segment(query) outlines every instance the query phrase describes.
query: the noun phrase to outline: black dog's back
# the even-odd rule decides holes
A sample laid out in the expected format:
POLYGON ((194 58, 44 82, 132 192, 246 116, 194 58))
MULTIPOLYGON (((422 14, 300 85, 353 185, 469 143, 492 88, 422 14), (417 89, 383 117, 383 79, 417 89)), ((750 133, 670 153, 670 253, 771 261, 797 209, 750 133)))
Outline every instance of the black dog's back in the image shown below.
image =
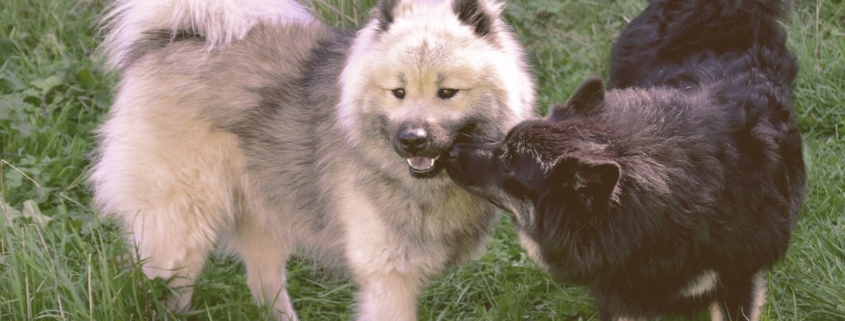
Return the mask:
MULTIPOLYGON (((740 150, 754 150, 756 142, 751 132, 760 121, 770 123, 772 129, 791 138, 794 144, 785 144, 798 149, 782 151, 789 155, 800 153, 800 142, 793 109, 794 93, 793 83, 798 71, 797 61, 786 47, 787 34, 780 25, 787 15, 786 4, 784 0, 652 0, 646 9, 626 26, 611 50, 611 70, 608 89, 670 87, 680 90, 693 90, 708 86, 713 89, 709 94, 720 102, 720 111, 702 111, 707 112, 736 112, 729 109, 739 109, 735 121, 744 124, 736 136, 740 150)), ((787 168, 803 168, 803 159, 796 159, 787 168)), ((751 156, 743 166, 753 166, 756 161, 751 156)), ((802 199, 804 180, 792 183, 802 185, 802 199)), ((803 172, 791 176, 804 176, 803 172)), ((791 209, 794 214, 799 209, 791 209)))
POLYGON ((610 90, 605 92, 599 79, 587 80, 564 105, 555 107, 547 119, 524 122, 511 130, 503 143, 455 145, 448 174, 462 186, 515 213, 517 230, 534 243, 526 245, 557 279, 590 287, 602 320, 670 314, 692 315, 710 306, 714 320, 758 319, 766 291, 765 271, 784 256, 804 198, 806 180, 801 142, 793 109, 793 84, 798 68, 795 57, 786 49, 786 35, 780 24, 786 8, 782 0, 655 0, 622 32, 612 51, 610 90))
MULTIPOLYGON (((763 294, 759 271, 768 268, 783 256, 788 246, 790 234, 803 202, 806 184, 800 138, 793 109, 793 83, 799 66, 786 46, 786 33, 779 24, 785 15, 785 4, 779 0, 656 0, 621 33, 612 51, 611 76, 608 87, 612 90, 597 117, 591 116, 601 127, 619 129, 619 138, 626 137, 627 150, 621 154, 642 153, 647 144, 661 138, 667 141, 663 147, 686 141, 692 147, 676 147, 687 159, 663 160, 662 165, 678 169, 690 169, 670 181, 678 204, 659 216, 674 220, 707 191, 717 190, 716 205, 702 211, 699 215, 711 215, 706 226, 697 226, 708 231, 702 248, 691 251, 669 245, 651 244, 657 248, 670 249, 686 256, 687 263, 676 262, 678 277, 684 275, 683 269, 708 266, 721 279, 714 293, 727 318, 753 317, 750 311, 759 309, 750 297, 763 294), (674 121, 675 135, 636 126, 627 119, 641 117, 656 121, 674 121), (613 107, 629 104, 638 95, 645 95, 656 102, 641 111, 645 116, 625 116, 633 111, 613 107), (683 96, 707 97, 701 103, 660 100, 671 90, 683 96), (721 165, 695 165, 695 157, 712 158, 721 165), (706 173, 718 173, 721 178, 715 181, 706 173), (627 124, 637 128, 622 129, 627 124)), ((650 314, 663 309, 674 310, 668 306, 659 307, 666 298, 651 302, 648 295, 636 296, 637 291, 646 290, 650 281, 635 277, 640 271, 625 275, 632 284, 639 284, 639 289, 613 285, 622 274, 593 283, 593 291, 601 308, 610 311, 650 314)), ((633 199, 625 199, 633 190, 646 191, 648 187, 628 186, 629 190, 620 192, 619 212, 659 213, 660 209, 645 207, 630 211, 633 199)), ((671 225, 636 223, 630 231, 671 225)), ((627 267, 659 270, 658 265, 634 265, 627 267)), ((648 168, 630 166, 628 170, 648 172, 648 168)), ((690 242, 678 240, 677 246, 684 246, 690 242)), ((671 273, 661 277, 666 280, 674 278, 671 273)), ((627 231, 617 230, 616 234, 625 235, 627 231)))
POLYGON ((768 79, 780 81, 779 87, 790 88, 797 72, 797 63, 792 59, 783 59, 791 56, 785 46, 786 34, 778 22, 786 16, 783 0, 655 0, 625 28, 612 48, 609 88, 647 87, 657 85, 669 85, 679 87, 698 85, 703 80, 718 78, 762 66, 768 79))

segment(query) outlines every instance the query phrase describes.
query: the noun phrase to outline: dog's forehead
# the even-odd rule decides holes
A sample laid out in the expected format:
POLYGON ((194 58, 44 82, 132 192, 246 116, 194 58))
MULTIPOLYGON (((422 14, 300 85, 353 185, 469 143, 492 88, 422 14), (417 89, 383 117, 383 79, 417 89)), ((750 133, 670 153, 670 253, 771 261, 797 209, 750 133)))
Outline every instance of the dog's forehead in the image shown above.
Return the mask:
POLYGON ((574 139, 567 129, 559 127, 557 124, 543 120, 525 121, 513 128, 506 139, 505 143, 503 147, 502 156, 513 161, 531 161, 539 163, 551 163, 562 155, 576 149, 569 145, 577 143, 578 139, 574 139))
POLYGON ((405 10, 399 10, 395 19, 380 41, 384 48, 391 48, 403 52, 401 57, 434 58, 441 58, 445 60, 463 57, 472 57, 476 60, 484 56, 479 53, 488 53, 496 51, 490 41, 478 36, 471 27, 461 22, 449 3, 449 0, 442 3, 436 4, 417 3, 409 4, 405 10))
POLYGON ((546 140, 554 134, 554 130, 553 126, 544 121, 534 120, 530 120, 521 123, 515 126, 509 133, 506 139, 506 144, 508 147, 516 150, 531 149, 537 148, 542 142, 546 140))
POLYGON ((528 160, 541 161, 549 156, 546 146, 536 139, 537 135, 533 135, 529 132, 521 132, 516 135, 509 138, 503 146, 502 151, 502 157, 510 161, 523 161, 528 160))
POLYGON ((386 40, 382 45, 390 50, 385 51, 393 54, 395 59, 403 60, 405 63, 424 68, 431 68, 439 66, 462 66, 466 68, 473 68, 477 72, 482 72, 491 62, 488 57, 492 51, 487 41, 471 35, 467 35, 453 31, 439 30, 434 30, 424 33, 418 32, 405 35, 401 34, 395 35, 393 39, 386 40))

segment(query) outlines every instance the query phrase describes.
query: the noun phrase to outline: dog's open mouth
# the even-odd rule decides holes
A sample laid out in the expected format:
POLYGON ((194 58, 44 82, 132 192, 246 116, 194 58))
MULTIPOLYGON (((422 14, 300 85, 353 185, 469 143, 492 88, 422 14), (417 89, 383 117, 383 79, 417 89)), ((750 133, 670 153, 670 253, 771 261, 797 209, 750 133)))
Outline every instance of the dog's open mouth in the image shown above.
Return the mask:
POLYGON ((409 167, 412 172, 421 174, 429 172, 434 170, 436 162, 439 158, 439 155, 434 157, 411 157, 407 159, 409 167))
POLYGON ((409 170, 413 176, 420 178, 426 178, 435 176, 438 172, 441 167, 439 163, 440 155, 432 157, 411 157, 406 159, 409 166, 409 170))

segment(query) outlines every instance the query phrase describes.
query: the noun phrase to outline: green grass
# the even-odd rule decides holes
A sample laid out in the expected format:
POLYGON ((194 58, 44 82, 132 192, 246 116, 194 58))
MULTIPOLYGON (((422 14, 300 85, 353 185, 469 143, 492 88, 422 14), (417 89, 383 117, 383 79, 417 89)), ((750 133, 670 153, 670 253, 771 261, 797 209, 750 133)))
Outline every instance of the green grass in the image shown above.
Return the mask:
MULTIPOLYGON (((4 0, 0 6, 0 213, 5 214, 0 221, 0 320, 52 319, 83 320, 189 319, 202 320, 250 320, 267 318, 267 311, 252 304, 241 264, 223 257, 210 260, 195 292, 194 311, 175 317, 159 303, 169 290, 162 280, 147 280, 137 266, 124 262, 126 248, 114 227, 100 222, 90 208, 90 193, 81 183, 93 143, 91 131, 100 123, 110 103, 115 76, 102 73, 102 63, 92 54, 98 42, 91 25, 105 4, 99 0, 4 0)), ((809 196, 788 256, 770 275, 770 294, 763 320, 845 320, 845 166, 842 161, 845 153, 845 6, 841 0, 798 0, 790 27, 790 45, 800 59, 801 69, 796 88, 799 122, 804 135, 810 183, 809 196)), ((556 284, 528 259, 517 243, 511 226, 505 219, 497 228, 494 239, 483 257, 446 275, 430 286, 420 303, 421 320, 596 320, 595 310, 585 290, 556 284)), ((609 47, 624 25, 646 5, 644 0, 607 1, 597 0, 518 0, 509 2, 506 13, 529 52, 540 86, 540 106, 561 102, 589 75, 607 75, 609 47)), ((354 284, 315 273, 309 263, 291 261, 289 290, 302 320, 349 319, 354 284)), ((315 0, 322 15, 342 26, 359 25, 374 1, 315 0)))

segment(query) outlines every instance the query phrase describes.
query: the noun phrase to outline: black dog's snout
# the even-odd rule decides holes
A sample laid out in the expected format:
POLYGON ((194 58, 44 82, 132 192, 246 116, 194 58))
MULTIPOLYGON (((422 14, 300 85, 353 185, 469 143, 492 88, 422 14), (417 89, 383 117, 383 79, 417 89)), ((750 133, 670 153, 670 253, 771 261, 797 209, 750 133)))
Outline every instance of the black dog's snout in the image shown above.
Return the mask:
POLYGON ((455 146, 453 146, 449 151, 446 156, 447 158, 448 159, 453 161, 457 159, 458 155, 460 152, 460 148, 455 146))
POLYGON ((421 127, 417 126, 402 126, 400 129, 397 137, 401 148, 410 153, 415 153, 425 149, 429 143, 429 136, 428 131, 421 127))
POLYGON ((460 143, 455 143, 450 149, 447 156, 449 160, 453 161, 457 161, 460 159, 467 162, 468 154, 473 151, 474 144, 460 143))

